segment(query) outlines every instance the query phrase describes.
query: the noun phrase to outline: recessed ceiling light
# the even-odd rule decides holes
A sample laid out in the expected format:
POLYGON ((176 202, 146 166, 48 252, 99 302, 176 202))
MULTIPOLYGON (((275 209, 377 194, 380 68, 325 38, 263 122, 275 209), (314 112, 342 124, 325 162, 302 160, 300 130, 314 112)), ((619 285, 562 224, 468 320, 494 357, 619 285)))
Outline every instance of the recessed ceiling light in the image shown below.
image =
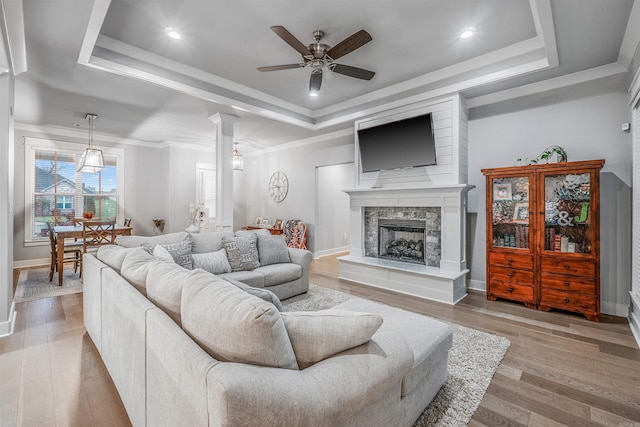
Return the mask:
POLYGON ((468 29, 461 33, 460 36, 461 39, 467 39, 473 36, 474 34, 474 29, 472 28, 468 28, 468 29))
POLYGON ((177 40, 181 38, 181 37, 180 33, 179 33, 171 27, 166 27, 165 30, 166 34, 171 38, 177 40))
POLYGON ((311 91, 310 93, 309 91, 309 96, 314 97, 318 97, 318 95, 319 95, 317 91, 311 91))

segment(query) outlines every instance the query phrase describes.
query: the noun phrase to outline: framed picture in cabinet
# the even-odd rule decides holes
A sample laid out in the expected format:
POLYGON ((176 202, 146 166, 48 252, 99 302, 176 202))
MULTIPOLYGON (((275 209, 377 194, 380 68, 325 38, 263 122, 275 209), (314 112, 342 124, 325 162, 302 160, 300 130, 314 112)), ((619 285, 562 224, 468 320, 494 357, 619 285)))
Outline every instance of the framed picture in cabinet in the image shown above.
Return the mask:
POLYGON ((525 224, 529 224, 529 207, 528 203, 517 203, 514 207, 514 212, 513 221, 517 223, 525 224))
POLYGON ((498 184, 493 184, 493 199, 497 201, 500 200, 512 200, 512 190, 511 183, 502 183, 498 184))

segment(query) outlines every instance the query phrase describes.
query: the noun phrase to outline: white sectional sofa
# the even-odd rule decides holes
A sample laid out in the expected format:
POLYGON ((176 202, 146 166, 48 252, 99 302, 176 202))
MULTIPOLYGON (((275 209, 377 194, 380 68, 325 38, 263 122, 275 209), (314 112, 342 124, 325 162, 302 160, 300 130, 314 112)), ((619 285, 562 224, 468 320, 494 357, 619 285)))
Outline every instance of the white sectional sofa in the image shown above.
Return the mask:
POLYGON ((425 317, 361 299, 350 300, 327 312, 280 313, 274 305, 236 287, 218 276, 199 269, 189 271, 170 261, 157 259, 141 248, 102 247, 97 255, 84 255, 84 319, 86 328, 100 353, 134 426, 411 426, 438 391, 447 377, 447 355, 452 343, 452 334, 448 325, 425 317), (337 345, 346 348, 334 354, 315 354, 337 345))

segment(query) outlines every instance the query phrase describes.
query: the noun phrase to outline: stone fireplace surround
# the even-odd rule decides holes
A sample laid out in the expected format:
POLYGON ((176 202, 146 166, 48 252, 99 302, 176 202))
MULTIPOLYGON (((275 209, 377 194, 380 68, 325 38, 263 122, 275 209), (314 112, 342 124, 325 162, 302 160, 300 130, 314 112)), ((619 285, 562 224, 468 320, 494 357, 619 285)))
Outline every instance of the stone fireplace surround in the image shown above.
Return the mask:
POLYGON ((465 251, 466 229, 466 196, 468 191, 475 187, 464 184, 455 184, 420 188, 377 188, 346 190, 350 198, 350 221, 351 239, 350 254, 339 258, 340 266, 340 278, 443 302, 454 304, 466 296, 466 276, 468 272, 465 251), (389 212, 415 212, 415 208, 437 208, 441 211, 440 220, 441 241, 439 266, 437 267, 367 256, 365 248, 365 213, 367 209, 394 208, 389 212))

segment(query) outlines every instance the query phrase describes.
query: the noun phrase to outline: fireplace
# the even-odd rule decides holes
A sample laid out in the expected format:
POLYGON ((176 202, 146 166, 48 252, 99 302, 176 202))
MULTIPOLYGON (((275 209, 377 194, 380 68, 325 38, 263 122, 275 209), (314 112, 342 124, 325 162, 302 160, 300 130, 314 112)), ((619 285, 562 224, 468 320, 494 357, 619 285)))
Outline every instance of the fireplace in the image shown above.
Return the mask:
POLYGON ((398 220, 378 219, 378 257, 383 258, 419 264, 425 264, 425 222, 417 220, 398 220))
POLYGON ((464 184, 423 188, 378 188, 346 190, 350 197, 352 239, 350 249, 350 254, 339 258, 340 266, 340 278, 431 299, 454 304, 466 295, 466 276, 468 272, 465 255, 465 237, 466 193, 473 187, 464 184), (407 246, 416 252, 404 253, 404 240, 407 246), (417 253, 420 246, 422 240, 422 254, 417 253))

